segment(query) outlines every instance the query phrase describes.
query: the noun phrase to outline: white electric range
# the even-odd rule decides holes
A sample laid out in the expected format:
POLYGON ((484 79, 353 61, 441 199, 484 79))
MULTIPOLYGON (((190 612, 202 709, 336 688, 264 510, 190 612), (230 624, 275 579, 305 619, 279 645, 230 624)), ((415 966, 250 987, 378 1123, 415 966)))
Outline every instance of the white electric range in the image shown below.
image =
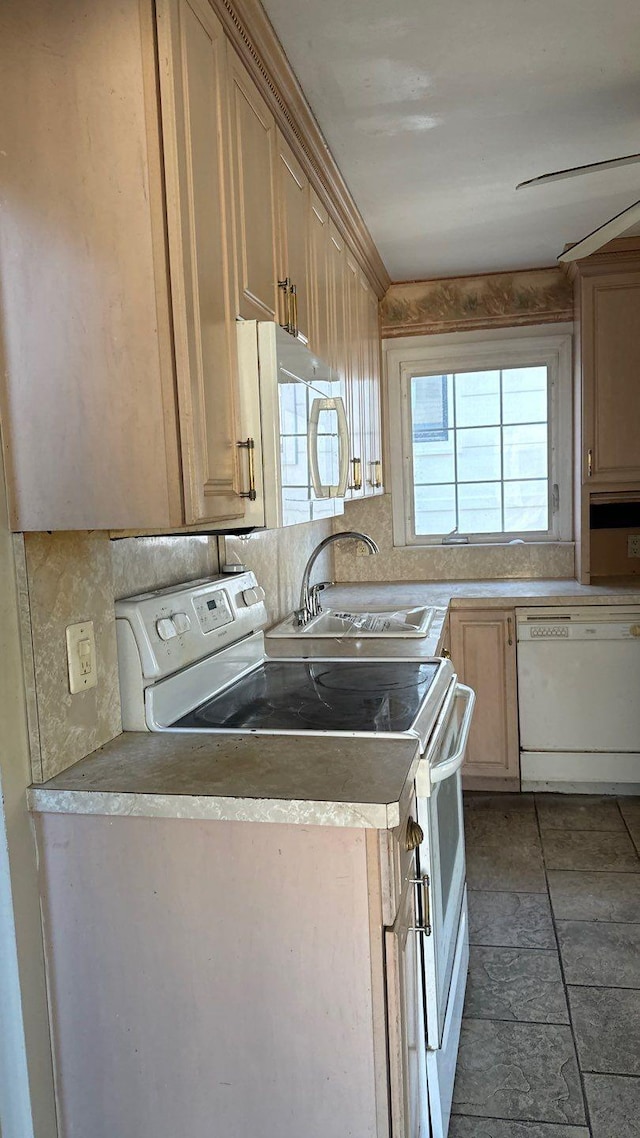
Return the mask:
POLYGON ((267 622, 265 595, 252 572, 200 580, 118 601, 116 607, 118 652, 124 729, 172 732, 321 736, 328 738, 385 736, 392 747, 394 739, 418 738, 422 755, 416 780, 417 816, 425 837, 416 855, 417 927, 411 931, 419 937, 424 1018, 424 1056, 428 1085, 429 1114, 422 1131, 443 1138, 448 1129, 468 958, 463 817, 460 773, 474 704, 474 693, 458 682, 449 659, 352 658, 267 657, 263 629, 267 622))

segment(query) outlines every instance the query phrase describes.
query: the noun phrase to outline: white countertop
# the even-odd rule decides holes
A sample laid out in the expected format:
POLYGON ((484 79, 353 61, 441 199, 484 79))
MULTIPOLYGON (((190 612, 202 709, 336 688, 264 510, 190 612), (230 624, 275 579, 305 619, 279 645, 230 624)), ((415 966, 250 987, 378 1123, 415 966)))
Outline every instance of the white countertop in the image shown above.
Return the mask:
POLYGON ((415 777, 419 753, 418 740, 404 739, 324 737, 209 735, 127 732, 41 786, 32 786, 28 792, 29 808, 36 812, 47 812, 297 823, 388 829, 400 823, 400 800, 407 782, 415 777))

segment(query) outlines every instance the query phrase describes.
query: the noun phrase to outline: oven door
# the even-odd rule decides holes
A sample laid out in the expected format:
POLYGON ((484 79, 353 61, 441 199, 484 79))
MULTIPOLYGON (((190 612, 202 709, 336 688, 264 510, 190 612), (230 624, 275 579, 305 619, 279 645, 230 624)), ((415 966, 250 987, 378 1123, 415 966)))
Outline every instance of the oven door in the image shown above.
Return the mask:
POLYGON ((420 892, 423 908, 423 922, 431 932, 423 937, 428 1048, 435 1049, 442 1047, 462 916, 465 882, 465 855, 461 771, 475 700, 474 691, 455 681, 450 688, 428 749, 421 762, 417 782, 417 813, 426 838, 419 848, 419 877, 424 880, 420 892))

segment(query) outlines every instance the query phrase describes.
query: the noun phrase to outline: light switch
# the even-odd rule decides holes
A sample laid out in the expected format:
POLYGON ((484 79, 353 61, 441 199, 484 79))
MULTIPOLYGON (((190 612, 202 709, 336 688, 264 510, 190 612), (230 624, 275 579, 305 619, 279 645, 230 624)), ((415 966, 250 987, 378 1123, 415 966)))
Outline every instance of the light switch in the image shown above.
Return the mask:
POLYGON ((92 621, 86 621, 66 627, 67 656, 70 693, 75 694, 92 688, 97 685, 96 653, 95 646, 94 626, 92 621))

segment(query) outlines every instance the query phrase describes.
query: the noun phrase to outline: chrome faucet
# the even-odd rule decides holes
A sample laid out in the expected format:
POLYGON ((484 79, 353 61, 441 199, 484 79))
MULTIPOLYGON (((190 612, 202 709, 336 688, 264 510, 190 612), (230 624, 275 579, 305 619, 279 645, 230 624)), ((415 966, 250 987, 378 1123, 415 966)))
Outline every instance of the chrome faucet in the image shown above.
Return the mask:
POLYGON ((294 615, 298 627, 303 626, 322 611, 319 595, 321 590, 334 582, 328 581, 319 583, 310 587, 309 583, 312 569, 318 556, 332 543, 339 540, 350 539, 361 541, 367 548, 370 554, 379 553, 379 548, 376 542, 368 535, 355 531, 343 531, 330 535, 321 541, 311 554, 303 572, 300 597, 300 604, 294 615))

